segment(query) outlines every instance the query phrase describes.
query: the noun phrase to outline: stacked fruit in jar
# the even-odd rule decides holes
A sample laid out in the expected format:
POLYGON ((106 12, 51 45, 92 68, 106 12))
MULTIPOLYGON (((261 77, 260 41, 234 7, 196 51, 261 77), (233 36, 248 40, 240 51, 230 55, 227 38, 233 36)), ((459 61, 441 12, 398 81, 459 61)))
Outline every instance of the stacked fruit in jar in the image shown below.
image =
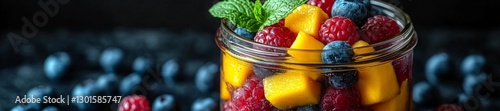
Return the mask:
MULTIPOLYGON (((244 38, 253 40, 257 43, 280 47, 290 48, 287 53, 291 57, 287 62, 304 63, 337 64, 344 64, 363 60, 370 57, 360 57, 356 55, 368 54, 377 50, 369 45, 387 40, 398 35, 401 27, 390 17, 375 14, 369 0, 268 0, 262 3, 258 0, 254 2, 247 0, 226 0, 215 4, 209 11, 213 16, 226 19, 236 26, 234 32, 244 38), (297 50, 324 50, 320 53, 306 52, 297 50)), ((265 68, 239 59, 229 52, 222 52, 221 88, 222 110, 243 110, 247 111, 262 110, 266 111, 273 110, 300 110, 312 111, 316 110, 341 111, 373 110, 378 111, 400 111, 409 110, 409 75, 407 60, 383 62, 373 62, 367 67, 361 67, 349 70, 324 73, 304 70, 284 70, 265 68)))

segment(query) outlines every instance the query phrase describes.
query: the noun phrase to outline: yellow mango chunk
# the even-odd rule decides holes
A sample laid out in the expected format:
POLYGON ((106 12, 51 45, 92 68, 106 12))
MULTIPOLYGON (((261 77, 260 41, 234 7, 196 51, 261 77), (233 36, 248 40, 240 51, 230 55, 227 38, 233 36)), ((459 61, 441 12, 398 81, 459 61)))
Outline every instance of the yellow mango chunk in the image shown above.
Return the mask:
POLYGON ((409 100, 409 94, 408 83, 408 79, 406 79, 406 80, 402 82, 399 95, 388 101, 382 103, 376 104, 372 107, 374 110, 375 111, 404 111, 408 110, 408 104, 410 104, 408 100, 409 100))
POLYGON ((319 30, 321 25, 323 21, 327 20, 329 18, 327 13, 326 13, 320 8, 319 7, 306 4, 303 4, 297 8, 290 14, 285 18, 285 27, 288 27, 292 32, 297 33, 301 31, 302 31, 308 34, 317 38, 319 34, 319 30))
POLYGON ((222 100, 229 100, 231 97, 229 91, 228 91, 226 83, 222 80, 220 82, 220 95, 222 100))
MULTIPOLYGON (((358 69, 359 74, 358 76, 358 80, 357 84, 360 92, 362 104, 366 106, 382 102, 390 99, 395 96, 399 93, 399 85, 392 65, 389 61, 389 63, 385 63, 377 66, 371 66, 363 68, 358 69)), ((376 62, 378 63, 373 63, 376 64, 380 64, 380 62, 376 62)))
POLYGON ((362 40, 357 41, 356 43, 354 43, 352 47, 353 47, 353 50, 355 54, 356 55, 364 54, 368 53, 373 52, 376 50, 372 47, 366 47, 364 46, 368 46, 370 45, 366 42, 362 40))
MULTIPOLYGON (((321 52, 319 51, 313 52, 315 51, 307 51, 310 50, 322 50, 324 46, 324 44, 313 37, 301 31, 300 31, 297 36, 295 41, 294 42, 291 46, 292 50, 288 50, 288 53, 292 58, 287 61, 292 62, 302 62, 317 63, 321 63, 321 52), (300 49, 304 49, 305 50, 300 50, 300 49), (294 50, 297 49, 299 50, 294 50)), ((308 74, 311 79, 315 80, 315 81, 319 79, 321 75, 320 72, 306 71, 300 70, 301 69, 312 69, 310 68, 305 66, 291 65, 286 65, 288 66, 298 70, 289 70, 291 74, 292 73, 301 73, 308 74)))
POLYGON ((290 54, 293 58, 294 61, 299 62, 309 62, 320 63, 322 62, 321 57, 321 51, 306 51, 309 50, 322 50, 325 45, 321 42, 317 40, 313 37, 301 31, 300 31, 297 36, 296 39, 291 46, 292 50, 289 50, 288 49, 288 54, 290 54), (294 49, 306 49, 304 50, 293 50, 294 49))
POLYGON ((252 68, 251 64, 248 63, 237 59, 227 54, 223 54, 222 62, 223 66, 222 65, 223 75, 223 80, 235 87, 241 87, 243 83, 246 79, 252 72, 252 68))
POLYGON ((321 89, 321 84, 310 79, 308 75, 303 73, 291 73, 287 71, 286 73, 276 75, 263 79, 264 92, 266 98, 271 104, 277 108, 282 109, 287 109, 299 106, 319 104, 321 89))
MULTIPOLYGON (((361 97, 362 104, 366 106, 386 101, 397 95, 399 92, 399 87, 394 69, 390 61, 382 64, 382 62, 374 62, 366 65, 366 67, 362 67, 358 69, 358 80, 357 85, 359 89, 361 97)), ((360 50, 354 50, 355 55, 369 53, 374 51, 373 47, 368 47, 360 50)), ((368 43, 358 42, 353 45, 354 46, 359 47, 368 45, 368 43)), ((357 58, 358 60, 363 58, 357 58)))

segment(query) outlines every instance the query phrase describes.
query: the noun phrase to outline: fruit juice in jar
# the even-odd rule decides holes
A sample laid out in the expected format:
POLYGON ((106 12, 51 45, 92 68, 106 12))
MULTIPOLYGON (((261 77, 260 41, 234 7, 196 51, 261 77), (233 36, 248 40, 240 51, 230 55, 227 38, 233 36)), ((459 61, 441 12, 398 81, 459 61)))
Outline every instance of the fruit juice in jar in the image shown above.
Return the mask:
POLYGON ((411 110, 412 65, 413 49, 417 42, 417 36, 408 15, 398 8, 378 0, 362 0, 354 1, 336 0, 335 2, 327 0, 299 0, 288 3, 278 0, 269 0, 262 3, 258 0, 254 2, 243 0, 223 1, 216 4, 209 10, 211 14, 222 19, 221 25, 216 34, 215 40, 221 51, 220 109, 228 111, 242 111, 303 110, 345 111, 350 110, 397 111, 406 111, 411 110))

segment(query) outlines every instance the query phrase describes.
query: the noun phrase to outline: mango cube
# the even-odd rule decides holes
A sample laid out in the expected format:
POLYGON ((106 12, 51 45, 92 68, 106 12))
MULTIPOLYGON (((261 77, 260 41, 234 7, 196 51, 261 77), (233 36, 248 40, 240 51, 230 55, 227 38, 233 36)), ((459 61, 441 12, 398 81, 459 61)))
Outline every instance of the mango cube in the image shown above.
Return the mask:
POLYGON ((362 40, 357 41, 356 43, 354 43, 352 47, 353 47, 353 51, 355 52, 355 55, 365 54, 368 53, 373 52, 376 50, 372 47, 368 47, 369 45, 368 43, 362 40))
MULTIPOLYGON (((372 63, 366 64, 366 66, 358 69, 358 80, 357 85, 360 92, 362 104, 366 106, 386 101, 397 95, 399 92, 399 87, 395 72, 391 62, 384 62, 386 63, 378 62, 374 62, 372 63)), ((369 53, 374 51, 373 47, 367 47, 367 49, 358 50, 354 50, 355 55, 369 53)), ((359 47, 362 46, 368 46, 368 43, 360 43, 356 42, 353 46, 359 47)), ((364 59, 362 58, 357 58, 357 60, 364 59)))
POLYGON ((306 51, 309 50, 322 50, 324 46, 324 44, 313 37, 309 35, 304 32, 300 31, 297 36, 290 48, 293 48, 290 50, 288 50, 288 54, 289 54, 293 57, 294 61, 299 62, 309 62, 320 63, 322 62, 321 55, 321 51, 306 51), (303 50, 293 50, 295 49, 305 49, 303 50))
POLYGON ((263 79, 264 91, 266 99, 275 107, 281 109, 287 109, 299 106, 319 104, 321 89, 321 84, 310 79, 308 75, 303 73, 295 73, 287 71, 286 73, 276 75, 263 79))
POLYGON ((228 91, 226 83, 221 79, 220 84, 220 95, 222 100, 229 100, 231 97, 229 91, 228 91))
POLYGON ((304 4, 295 9, 294 11, 285 18, 285 27, 288 27, 292 32, 297 33, 301 31, 302 31, 308 34, 317 38, 319 34, 319 30, 321 25, 323 21, 327 20, 329 18, 327 13, 326 13, 320 8, 316 6, 305 4, 304 4))
POLYGON ((223 55, 222 65, 223 64, 222 68, 223 76, 222 74, 224 81, 225 81, 235 87, 241 87, 244 82, 248 76, 253 72, 251 64, 248 63, 237 59, 225 53, 223 55))
POLYGON ((374 111, 403 111, 408 110, 407 107, 410 104, 408 100, 409 100, 409 94, 408 83, 408 79, 406 79, 406 80, 402 82, 399 95, 388 101, 382 103, 376 104, 373 107, 374 111))

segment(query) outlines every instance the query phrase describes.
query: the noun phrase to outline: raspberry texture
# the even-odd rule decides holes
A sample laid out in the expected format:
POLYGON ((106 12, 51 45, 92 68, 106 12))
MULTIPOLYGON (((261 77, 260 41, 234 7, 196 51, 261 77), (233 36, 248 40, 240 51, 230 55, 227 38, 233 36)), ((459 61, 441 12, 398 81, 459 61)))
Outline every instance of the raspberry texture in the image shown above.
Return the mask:
POLYGON ((232 96, 231 100, 224 103, 224 110, 229 111, 272 111, 273 107, 268 100, 265 99, 263 86, 262 82, 260 78, 252 74, 245 82, 241 88, 236 89, 232 96))
POLYGON ((359 35, 357 31, 357 26, 349 19, 345 17, 339 16, 335 16, 331 18, 326 20, 321 26, 319 32, 319 39, 322 43, 327 44, 333 41, 345 41, 349 42, 350 45, 352 45, 359 40, 359 35))
POLYGON ((360 111, 366 109, 361 106, 361 105, 359 92, 354 88, 346 89, 338 89, 334 87, 328 87, 323 97, 322 103, 321 105, 323 110, 328 111, 360 111))
POLYGON ((441 105, 434 110, 436 111, 463 111, 463 109, 461 107, 454 104, 445 104, 441 105))
POLYGON ((296 35, 287 28, 285 27, 277 27, 269 26, 271 27, 266 27, 262 30, 258 32, 254 38, 254 41, 268 45, 282 47, 290 47, 293 43, 296 37, 296 35))
POLYGON ((145 96, 139 95, 131 95, 126 97, 125 97, 119 105, 119 111, 150 111, 150 104, 146 98, 145 96))
MULTIPOLYGON (((324 12, 329 13, 331 12, 332 8, 332 6, 336 0, 309 0, 307 3, 307 4, 320 7, 324 12)), ((331 14, 327 14, 329 15, 330 18, 331 16, 331 14)))
POLYGON ((362 39, 371 44, 380 42, 388 39, 395 36, 400 33, 400 28, 396 22, 392 19, 386 16, 380 15, 375 15, 377 16, 369 17, 364 26, 362 26, 361 31, 361 35, 362 39))

